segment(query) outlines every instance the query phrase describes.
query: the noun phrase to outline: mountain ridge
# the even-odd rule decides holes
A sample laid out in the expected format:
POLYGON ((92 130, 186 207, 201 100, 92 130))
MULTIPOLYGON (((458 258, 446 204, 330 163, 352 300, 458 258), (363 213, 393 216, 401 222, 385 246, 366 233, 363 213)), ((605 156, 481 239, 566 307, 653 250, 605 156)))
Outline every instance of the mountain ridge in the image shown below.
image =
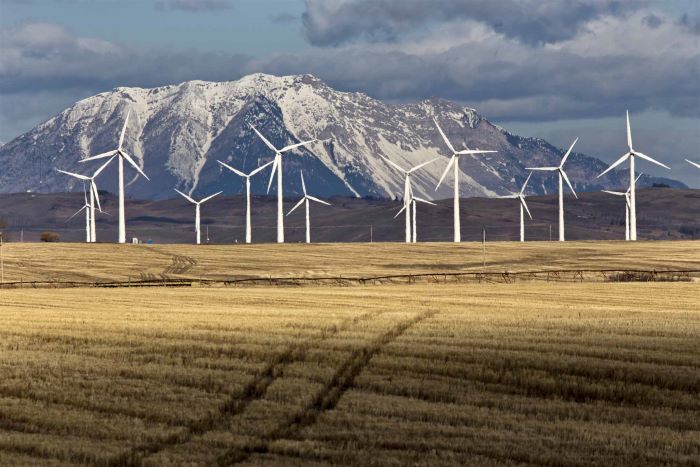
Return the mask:
MULTIPOLYGON (((403 191, 403 175, 381 159, 380 154, 406 168, 436 157, 443 158, 414 174, 415 194, 431 199, 446 198, 452 195, 452 179, 434 189, 450 155, 431 119, 435 116, 455 146, 495 150, 499 153, 461 160, 460 187, 462 196, 494 196, 518 190, 527 175, 526 166, 556 165, 564 152, 539 138, 523 138, 493 124, 473 109, 437 97, 407 104, 384 103, 360 92, 338 92, 313 75, 275 76, 255 73, 236 81, 210 82, 197 80, 153 88, 120 87, 83 99, 37 127, 0 147, 0 160, 6 168, 0 176, 0 192, 51 192, 80 190, 80 183, 53 170, 57 168, 85 173, 94 169, 78 160, 114 148, 128 110, 131 114, 124 145, 153 181, 149 182, 127 171, 128 195, 148 199, 172 198, 173 187, 199 195, 223 190, 225 194, 240 194, 244 181, 222 170, 217 159, 248 172, 275 156, 257 137, 248 124, 253 124, 276 145, 280 146, 311 137, 322 140, 284 157, 285 196, 301 193, 299 170, 304 170, 310 191, 320 196, 354 196, 395 197, 403 191)), ((624 186, 627 174, 617 171, 599 179, 594 178, 608 166, 599 160, 574 151, 566 166, 576 190, 587 191, 624 186)), ((553 193, 556 189, 555 177, 534 176, 529 192, 537 194, 553 193)), ((99 187, 116 192, 116 168, 112 165, 98 180, 99 187)), ((252 192, 258 194, 267 192, 268 171, 253 179, 252 192)), ((648 186, 662 179, 645 176, 639 185, 648 186)), ((681 183, 663 179, 670 186, 685 187, 681 183)))

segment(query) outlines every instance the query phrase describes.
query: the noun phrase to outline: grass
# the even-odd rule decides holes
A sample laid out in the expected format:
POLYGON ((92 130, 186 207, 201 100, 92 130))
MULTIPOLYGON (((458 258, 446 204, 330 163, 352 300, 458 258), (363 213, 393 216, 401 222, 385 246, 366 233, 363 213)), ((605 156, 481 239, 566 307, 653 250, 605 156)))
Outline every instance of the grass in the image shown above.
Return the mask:
MULTIPOLYGON (((361 465, 570 464, 695 464, 700 458, 700 320, 697 282, 679 283, 625 283, 429 284, 312 288, 78 289, 0 290, 0 464, 88 464, 119 465, 205 464, 326 465, 333 462, 361 465)), ((125 273, 115 268, 133 263, 150 269, 169 264, 174 252, 218 268, 210 274, 222 274, 227 263, 242 271, 260 251, 273 252, 257 258, 260 275, 278 261, 283 274, 312 265, 314 274, 355 273, 347 264, 361 265, 362 272, 393 270, 403 246, 378 244, 378 253, 361 244, 330 265, 322 259, 339 251, 340 246, 237 247, 233 253, 219 248, 130 247, 117 248, 98 245, 70 263, 92 266, 89 274, 107 276, 125 273)), ((551 246, 570 253, 566 262, 598 265, 600 255, 620 245, 639 265, 697 263, 686 243, 619 245, 592 244, 551 246)), ((468 268, 476 246, 443 246, 449 254, 439 256, 436 245, 410 247, 406 263, 431 264, 429 259, 468 268)), ((564 260, 549 260, 547 249, 537 245, 524 247, 493 245, 493 262, 514 252, 516 267, 531 267, 526 258, 555 267, 564 260)), ((69 244, 52 251, 50 246, 37 247, 36 263, 54 257, 55 274, 80 274, 67 271, 69 244)), ((13 244, 7 258, 17 262, 26 246, 13 244)), ((612 255, 608 264, 626 260, 612 255)))
POLYGON ((487 243, 485 256, 480 243, 421 243, 410 245, 391 243, 357 244, 341 244, 183 245, 47 244, 9 243, 3 246, 5 281, 75 281, 82 282, 139 280, 143 279, 182 278, 223 280, 229 279, 301 276, 310 277, 358 277, 402 274, 445 273, 472 271, 515 271, 573 269, 659 269, 700 269, 700 250, 696 241, 647 242, 591 241, 587 242, 505 242, 487 243))

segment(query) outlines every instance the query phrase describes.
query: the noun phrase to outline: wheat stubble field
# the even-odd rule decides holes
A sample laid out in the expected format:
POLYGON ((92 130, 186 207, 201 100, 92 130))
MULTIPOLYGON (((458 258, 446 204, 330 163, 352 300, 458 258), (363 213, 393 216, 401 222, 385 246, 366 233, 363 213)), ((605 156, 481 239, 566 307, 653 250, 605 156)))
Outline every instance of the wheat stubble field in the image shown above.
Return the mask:
MULTIPOLYGON (((305 465, 339 463, 360 465, 647 464, 697 464, 700 459, 700 288, 696 282, 612 283, 426 284, 337 287, 308 287, 61 289, 0 289, 0 464, 205 465, 305 465)), ((673 264, 697 265, 697 250, 673 242, 648 249, 646 256, 628 258, 649 265, 666 257, 673 264)), ((337 264, 351 274, 345 259, 337 264)), ((447 254, 439 261, 456 261, 447 254)), ((623 262, 623 254, 609 260, 623 262)))

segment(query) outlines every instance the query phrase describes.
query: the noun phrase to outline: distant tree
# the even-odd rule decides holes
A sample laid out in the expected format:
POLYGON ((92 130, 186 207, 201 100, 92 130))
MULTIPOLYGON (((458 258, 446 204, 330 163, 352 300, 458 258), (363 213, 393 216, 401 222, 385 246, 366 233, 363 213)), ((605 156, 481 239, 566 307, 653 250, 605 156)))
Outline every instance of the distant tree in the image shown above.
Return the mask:
POLYGON ((671 187, 667 184, 663 183, 653 183, 652 186, 652 188, 669 188, 671 187))
POLYGON ((58 233, 49 231, 45 231, 40 234, 40 240, 43 242, 59 242, 60 238, 58 233))

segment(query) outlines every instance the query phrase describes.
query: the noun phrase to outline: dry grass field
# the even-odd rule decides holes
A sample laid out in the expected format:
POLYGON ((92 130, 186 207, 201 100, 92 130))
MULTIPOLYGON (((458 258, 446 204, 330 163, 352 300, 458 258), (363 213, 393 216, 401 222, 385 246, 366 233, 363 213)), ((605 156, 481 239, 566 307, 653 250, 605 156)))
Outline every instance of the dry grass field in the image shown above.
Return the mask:
POLYGON ((410 245, 396 243, 220 245, 152 245, 7 243, 3 247, 5 281, 76 281, 80 282, 103 281, 122 281, 159 278, 186 278, 219 280, 259 277, 361 277, 400 274, 447 273, 474 271, 517 271, 571 269, 700 269, 700 241, 636 242, 610 241, 582 241, 578 242, 501 242, 487 243, 485 256, 480 243, 421 243, 410 245))
POLYGON ((215 464, 306 465, 336 463, 371 465, 635 464, 697 464, 700 460, 700 319, 698 283, 418 285, 280 288, 128 289, 72 289, 0 290, 0 465, 64 465, 78 463, 110 465, 215 464))
MULTIPOLYGON (((699 464, 700 456, 700 289, 697 280, 689 282, 454 284, 280 287, 0 289, 0 465, 183 465, 325 465, 333 463, 360 465, 500 465, 515 464, 588 465, 699 464)), ((482 270, 481 244, 435 244, 192 246, 6 244, 3 248, 5 280, 121 280, 141 274, 181 277, 381 275, 385 274, 482 270)), ((487 271, 580 268, 700 269, 698 242, 570 243, 487 244, 487 271)))

